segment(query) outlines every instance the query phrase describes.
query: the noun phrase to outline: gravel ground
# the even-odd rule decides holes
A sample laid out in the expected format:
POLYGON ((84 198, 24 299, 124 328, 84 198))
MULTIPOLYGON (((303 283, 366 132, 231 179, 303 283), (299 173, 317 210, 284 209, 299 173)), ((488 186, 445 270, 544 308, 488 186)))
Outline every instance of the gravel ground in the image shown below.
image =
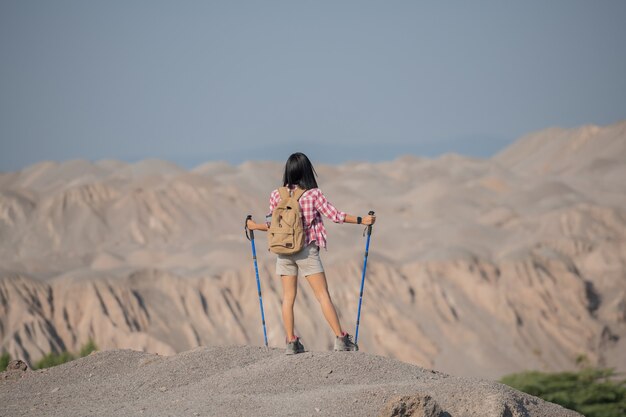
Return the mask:
POLYGON ((581 416, 576 413, 509 388, 493 381, 470 378, 458 378, 387 358, 360 352, 310 352, 286 357, 283 350, 246 346, 203 347, 170 356, 164 356, 129 350, 102 351, 53 368, 35 371, 14 370, 0 373, 0 416, 303 416, 381 416, 401 415, 449 417, 466 416, 540 417, 581 416))

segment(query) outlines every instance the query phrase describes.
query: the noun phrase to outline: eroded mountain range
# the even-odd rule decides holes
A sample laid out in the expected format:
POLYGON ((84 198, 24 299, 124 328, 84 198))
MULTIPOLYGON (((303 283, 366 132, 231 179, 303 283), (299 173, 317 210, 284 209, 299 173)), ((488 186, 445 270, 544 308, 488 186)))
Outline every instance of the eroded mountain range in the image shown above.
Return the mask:
MULTIPOLYGON (((378 217, 372 237, 359 339, 360 349, 460 375, 492 377, 526 369, 559 370, 575 368, 579 361, 626 370, 626 214, 626 122, 604 127, 588 126, 576 129, 549 129, 524 137, 491 159, 475 159, 449 154, 432 160, 408 156, 382 163, 349 163, 333 166, 316 164, 321 189, 338 209, 360 216, 374 209, 378 217)), ((243 234, 243 221, 248 212, 260 221, 266 213, 269 193, 281 183, 283 163, 251 161, 237 166, 215 161, 187 171, 164 161, 148 160, 133 164, 116 161, 76 161, 60 163, 43 162, 16 172, 0 174, 0 333, 2 350, 32 363, 49 351, 77 350, 91 337, 100 348, 130 348, 169 355, 201 345, 247 344, 262 345, 263 338, 250 245, 243 234)), ((361 226, 326 223, 329 234, 329 250, 322 253, 331 292, 346 330, 354 331, 364 243, 361 226)), ((308 350, 330 349, 333 337, 305 280, 301 280, 295 315, 297 331, 308 350)), ((270 346, 284 345, 280 313, 281 288, 262 232, 256 238, 270 346)))

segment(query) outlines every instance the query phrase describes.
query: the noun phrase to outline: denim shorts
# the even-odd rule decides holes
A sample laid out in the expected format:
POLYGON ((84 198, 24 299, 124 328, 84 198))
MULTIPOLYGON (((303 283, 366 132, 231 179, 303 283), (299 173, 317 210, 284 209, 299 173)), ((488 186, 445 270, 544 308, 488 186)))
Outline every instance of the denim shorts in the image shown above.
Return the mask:
POLYGON ((276 274, 278 275, 297 276, 299 274, 306 277, 313 274, 325 272, 324 271, 319 254, 319 248, 314 241, 297 253, 289 255, 278 255, 276 266, 276 274))

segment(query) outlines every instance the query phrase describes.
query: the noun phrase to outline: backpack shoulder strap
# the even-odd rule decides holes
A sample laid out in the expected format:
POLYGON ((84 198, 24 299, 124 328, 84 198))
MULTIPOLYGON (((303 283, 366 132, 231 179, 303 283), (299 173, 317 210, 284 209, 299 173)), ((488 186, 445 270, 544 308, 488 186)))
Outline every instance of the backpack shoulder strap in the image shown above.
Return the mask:
POLYGON ((296 189, 294 191, 293 198, 296 198, 294 199, 299 200, 306 191, 298 187, 296 187, 296 189))
POLYGON ((289 189, 286 187, 281 187, 278 189, 281 199, 281 201, 285 201, 289 199, 290 197, 289 189))

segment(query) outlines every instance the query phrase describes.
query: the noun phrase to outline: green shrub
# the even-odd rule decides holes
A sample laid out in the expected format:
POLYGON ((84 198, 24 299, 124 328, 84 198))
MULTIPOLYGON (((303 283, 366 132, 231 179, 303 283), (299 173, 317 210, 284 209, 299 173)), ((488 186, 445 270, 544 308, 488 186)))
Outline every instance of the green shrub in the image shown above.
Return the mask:
POLYGON ((76 355, 66 351, 59 353, 50 352, 38 361, 35 366, 35 369, 41 369, 59 365, 72 360, 76 359, 78 357, 83 357, 88 355, 92 352, 97 350, 97 347, 95 343, 92 339, 89 339, 86 344, 82 346, 80 350, 78 355, 76 355))
POLYGON ((75 356, 68 352, 64 351, 65 352, 57 353, 51 352, 47 354, 38 361, 35 365, 35 369, 41 369, 59 365, 75 359, 75 356))
POLYGON ((94 351, 97 351, 97 347, 94 341, 90 338, 85 345, 82 346, 80 350, 80 357, 83 357, 88 355, 94 351))
POLYGON ((11 359, 10 354, 7 352, 6 352, 1 355, 0 356, 0 372, 1 372, 5 371, 11 359))
POLYGON ((588 417, 622 417, 626 415, 626 380, 618 380, 616 373, 613 369, 600 369, 589 368, 576 372, 546 373, 532 371, 509 375, 502 378, 501 382, 519 390, 579 412, 588 417))

